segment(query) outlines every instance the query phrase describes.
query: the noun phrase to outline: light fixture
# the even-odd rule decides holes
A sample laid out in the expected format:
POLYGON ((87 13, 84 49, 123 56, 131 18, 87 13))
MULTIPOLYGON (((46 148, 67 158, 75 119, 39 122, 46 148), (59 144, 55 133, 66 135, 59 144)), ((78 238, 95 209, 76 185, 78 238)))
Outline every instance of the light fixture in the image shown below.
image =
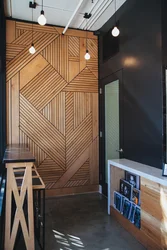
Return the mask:
POLYGON ((47 21, 45 16, 44 15, 43 4, 43 0, 42 1, 42 9, 40 13, 40 16, 38 18, 38 23, 43 26, 45 25, 47 21))
POLYGON ((90 55, 87 49, 86 52, 85 56, 84 56, 86 60, 89 60, 90 59, 90 55))
POLYGON ((34 54, 36 51, 33 43, 32 43, 30 48, 29 51, 31 54, 34 54))
POLYGON ((116 0, 115 1, 115 25, 113 29, 112 28, 112 32, 111 32, 114 37, 115 37, 119 36, 120 32, 120 31, 117 26, 116 23, 116 10, 117 12, 116 7, 116 0))
POLYGON ((29 51, 32 55, 33 54, 36 52, 33 41, 33 6, 32 8, 32 43, 30 49, 29 47, 29 51))
POLYGON ((86 13, 85 13, 84 17, 86 20, 86 52, 85 57, 84 55, 85 60, 89 60, 90 59, 90 55, 88 50, 87 37, 87 18, 88 20, 91 16, 91 12, 90 14, 86 13))
POLYGON ((116 25, 112 30, 112 35, 115 37, 119 36, 120 32, 118 28, 117 27, 116 25))

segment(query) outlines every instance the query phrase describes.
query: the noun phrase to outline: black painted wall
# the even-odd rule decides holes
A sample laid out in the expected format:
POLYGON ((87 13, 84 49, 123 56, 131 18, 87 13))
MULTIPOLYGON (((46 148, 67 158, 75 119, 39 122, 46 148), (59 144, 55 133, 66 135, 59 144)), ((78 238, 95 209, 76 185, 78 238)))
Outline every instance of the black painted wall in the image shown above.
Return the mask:
MULTIPOLYGON (((121 146, 124 151, 123 157, 135 161, 158 168, 162 168, 163 164, 163 89, 162 79, 163 75, 162 52, 162 0, 129 0, 119 9, 117 16, 119 20, 120 32, 119 43, 119 51, 115 56, 104 62, 102 53, 103 53, 102 35, 110 29, 114 24, 114 16, 101 28, 101 34, 99 38, 99 60, 100 80, 99 84, 101 88, 106 83, 105 79, 112 80, 119 78, 123 95, 122 105, 121 103, 122 111, 121 115, 123 127, 121 131, 121 146)), ((100 130, 104 130, 104 122, 102 118, 103 110, 102 97, 100 97, 100 130)), ((101 150, 104 145, 104 138, 101 141, 101 150)), ((100 161, 102 165, 102 160, 104 152, 102 152, 100 161)))
POLYGON ((3 168, 2 161, 6 144, 6 80, 5 82, 6 74, 6 30, 6 26, 4 12, 3 0, 0 0, 0 175, 2 172, 3 168))

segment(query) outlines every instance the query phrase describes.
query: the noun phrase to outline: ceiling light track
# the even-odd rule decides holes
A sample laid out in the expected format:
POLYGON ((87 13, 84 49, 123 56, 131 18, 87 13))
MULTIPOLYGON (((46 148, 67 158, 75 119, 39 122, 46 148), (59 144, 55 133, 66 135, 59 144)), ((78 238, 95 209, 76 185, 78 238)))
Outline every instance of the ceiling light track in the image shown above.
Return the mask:
POLYGON ((113 1, 114 0, 109 0, 107 4, 103 2, 101 8, 97 10, 96 14, 93 14, 93 17, 90 21, 88 25, 88 29, 91 29, 92 27, 103 14, 106 10, 111 4, 113 1))
MULTIPOLYGON (((87 21, 89 22, 87 24, 88 26, 87 28, 90 30, 92 26, 93 26, 96 21, 98 21, 98 20, 105 11, 111 4, 114 0, 98 0, 94 5, 91 11, 90 11, 92 14, 93 15, 91 19, 87 21)), ((82 21, 80 25, 79 24, 78 28, 85 29, 84 21, 82 21)))
POLYGON ((36 8, 37 5, 35 1, 33 2, 30 1, 29 4, 29 8, 37 9, 36 8))
MULTIPOLYGON (((96 4, 95 2, 93 6, 92 4, 92 7, 90 11, 90 13, 93 13, 94 10, 98 4, 100 0, 97 0, 96 4)), ((82 29, 82 27, 84 24, 84 20, 82 20, 80 24, 77 28, 82 29)), ((83 30, 85 28, 84 26, 83 30)), ((88 22, 89 24, 89 21, 88 22)))

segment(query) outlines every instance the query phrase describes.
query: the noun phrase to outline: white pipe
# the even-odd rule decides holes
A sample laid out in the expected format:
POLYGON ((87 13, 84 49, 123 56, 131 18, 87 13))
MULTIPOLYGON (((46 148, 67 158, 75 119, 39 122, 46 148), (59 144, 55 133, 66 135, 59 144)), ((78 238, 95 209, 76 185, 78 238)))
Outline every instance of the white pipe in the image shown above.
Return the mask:
POLYGON ((80 1, 73 13, 66 26, 64 30, 63 29, 63 33, 64 35, 67 30, 70 24, 78 11, 80 7, 84 0, 80 0, 80 1))

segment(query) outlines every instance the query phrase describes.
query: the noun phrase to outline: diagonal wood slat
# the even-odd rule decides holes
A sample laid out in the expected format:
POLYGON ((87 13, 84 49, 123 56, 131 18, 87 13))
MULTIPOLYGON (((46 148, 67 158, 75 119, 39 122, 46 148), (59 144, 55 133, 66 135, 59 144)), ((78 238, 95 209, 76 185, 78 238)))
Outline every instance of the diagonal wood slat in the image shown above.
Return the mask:
POLYGON ((20 127, 23 132, 28 135, 30 139, 31 139, 44 151, 53 159, 63 168, 65 167, 65 139, 63 135, 43 116, 21 95, 20 96, 20 127))
POLYGON ((87 43, 89 52, 91 56, 91 58, 98 58, 98 48, 97 50, 98 47, 97 40, 89 39, 88 38, 87 43))
POLYGON ((87 61, 87 66, 90 70, 96 77, 97 79, 98 77, 98 59, 96 58, 91 58, 91 59, 87 61))
MULTIPOLYGON (((57 34, 58 36, 59 32, 58 34, 56 27, 50 26, 41 26, 37 24, 33 24, 33 30, 36 32, 48 33, 57 34)), ((30 23, 20 22, 16 22, 16 29, 24 30, 28 31, 32 31, 32 24, 30 23)))
POLYGON ((79 49, 80 51, 80 47, 79 44, 80 46, 80 41, 78 37, 74 37, 70 36, 69 39, 69 56, 74 57, 79 57, 80 54, 79 49))
POLYGON ((24 45, 11 44, 7 44, 6 47, 6 60, 9 61, 11 60, 19 54, 26 46, 24 45))
POLYGON ((60 53, 60 37, 56 37, 58 38, 56 39, 51 43, 47 46, 45 48, 42 52, 41 50, 41 55, 58 71, 59 71, 60 65, 59 66, 60 56, 61 56, 60 53))
POLYGON ((98 81, 94 74, 87 68, 86 68, 77 76, 65 87, 63 91, 81 92, 98 92, 98 81))
POLYGON ((41 112, 58 130, 65 136, 65 92, 61 92, 46 106, 45 107, 41 112))
POLYGON ((64 187, 64 186, 74 175, 86 161, 88 159, 89 155, 89 148, 87 148, 82 154, 73 164, 64 174, 56 183, 53 187, 54 188, 59 188, 64 187))
POLYGON ((17 38, 22 35, 25 31, 24 29, 17 29, 16 27, 16 38, 17 38))
POLYGON ((52 99, 56 97, 67 84, 67 83, 58 73, 54 68, 50 66, 50 64, 47 66, 22 89, 21 92, 29 102, 31 102, 38 110, 42 110, 52 99))
POLYGON ((42 163, 47 156, 45 152, 38 146, 35 143, 35 142, 30 139, 24 132, 20 130, 20 144, 24 145, 28 145, 27 146, 32 153, 35 158, 35 165, 38 166, 42 163))
POLYGON ((42 163, 38 166, 38 171, 43 180, 46 184, 50 183, 54 183, 63 175, 65 171, 59 166, 57 164, 55 161, 48 157, 46 157, 42 163))
POLYGON ((38 53, 39 53, 45 48, 46 44, 48 44, 52 42, 56 37, 55 38, 55 34, 47 34, 40 33, 38 39, 36 38, 34 43, 36 48, 36 53, 34 54, 33 55, 28 52, 29 48, 29 46, 27 47, 18 55, 12 60, 8 63, 8 65, 6 75, 6 79, 7 81, 11 78, 20 70, 29 62, 35 57, 36 57, 38 53))
POLYGON ((69 168, 74 162, 91 143, 92 141, 92 114, 90 113, 77 128, 66 137, 66 167, 69 168), (79 140, 76 138, 80 138, 79 140))
POLYGON ((74 95, 74 115, 75 113, 74 120, 74 128, 76 128, 88 115, 92 110, 91 103, 92 103, 91 94, 92 93, 75 92, 74 95))

